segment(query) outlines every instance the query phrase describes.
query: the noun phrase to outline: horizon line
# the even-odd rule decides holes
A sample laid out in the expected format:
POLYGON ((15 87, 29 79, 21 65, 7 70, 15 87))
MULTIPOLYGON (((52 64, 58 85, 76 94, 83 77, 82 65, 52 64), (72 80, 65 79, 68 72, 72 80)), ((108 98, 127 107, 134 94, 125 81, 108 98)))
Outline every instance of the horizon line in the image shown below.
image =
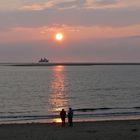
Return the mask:
POLYGON ((13 62, 9 63, 11 62, 7 63, 9 62, 5 63, 1 63, 0 61, 0 65, 3 66, 57 66, 61 65, 66 66, 83 66, 98 65, 140 65, 140 62, 39 62, 41 63, 37 62, 28 62, 30 63, 24 62, 13 62))

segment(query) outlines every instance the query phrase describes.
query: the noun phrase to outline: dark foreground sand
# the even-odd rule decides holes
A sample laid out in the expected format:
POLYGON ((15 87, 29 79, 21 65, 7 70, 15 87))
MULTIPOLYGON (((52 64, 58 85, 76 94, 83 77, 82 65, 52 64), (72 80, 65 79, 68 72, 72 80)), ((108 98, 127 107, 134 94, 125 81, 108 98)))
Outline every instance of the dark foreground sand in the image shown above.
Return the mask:
POLYGON ((73 128, 67 127, 63 128, 58 124, 54 123, 50 124, 11 124, 0 125, 0 140, 140 140, 140 120, 129 120, 125 121, 115 121, 89 122, 85 122, 75 123, 73 128))

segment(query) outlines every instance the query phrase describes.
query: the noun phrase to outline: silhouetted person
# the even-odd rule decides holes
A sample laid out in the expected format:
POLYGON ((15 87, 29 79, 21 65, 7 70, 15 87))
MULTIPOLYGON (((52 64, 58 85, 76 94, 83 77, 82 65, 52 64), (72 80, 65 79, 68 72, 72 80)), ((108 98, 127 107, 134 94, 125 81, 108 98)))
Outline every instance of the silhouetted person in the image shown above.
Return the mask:
POLYGON ((63 108, 61 112, 60 111, 60 115, 62 122, 62 126, 65 126, 65 124, 66 112, 63 108))
POLYGON ((68 120, 69 126, 73 126, 73 112, 72 108, 69 108, 68 115, 68 120))

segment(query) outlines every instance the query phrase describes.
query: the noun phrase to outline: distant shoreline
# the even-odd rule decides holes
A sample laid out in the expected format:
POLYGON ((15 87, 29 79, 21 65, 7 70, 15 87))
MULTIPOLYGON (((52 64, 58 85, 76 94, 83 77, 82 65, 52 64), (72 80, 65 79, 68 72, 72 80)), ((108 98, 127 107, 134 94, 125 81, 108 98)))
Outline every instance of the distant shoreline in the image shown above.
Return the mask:
POLYGON ((1 66, 61 66, 59 65, 64 66, 86 66, 101 65, 140 65, 140 63, 108 63, 110 62, 106 63, 108 62, 104 63, 99 63, 93 62, 95 63, 89 62, 78 62, 76 63, 0 63, 1 66))

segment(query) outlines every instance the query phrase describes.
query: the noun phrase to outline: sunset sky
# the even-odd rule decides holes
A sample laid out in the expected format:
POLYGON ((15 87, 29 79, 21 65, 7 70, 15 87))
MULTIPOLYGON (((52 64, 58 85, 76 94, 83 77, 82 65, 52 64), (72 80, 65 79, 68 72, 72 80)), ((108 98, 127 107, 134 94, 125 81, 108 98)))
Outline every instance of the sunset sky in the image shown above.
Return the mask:
POLYGON ((140 62, 140 0, 1 0, 0 3, 0 62, 36 62, 42 57, 46 57, 52 62, 140 62), (64 37, 63 40, 59 41, 55 39, 55 33, 62 33, 64 37))

